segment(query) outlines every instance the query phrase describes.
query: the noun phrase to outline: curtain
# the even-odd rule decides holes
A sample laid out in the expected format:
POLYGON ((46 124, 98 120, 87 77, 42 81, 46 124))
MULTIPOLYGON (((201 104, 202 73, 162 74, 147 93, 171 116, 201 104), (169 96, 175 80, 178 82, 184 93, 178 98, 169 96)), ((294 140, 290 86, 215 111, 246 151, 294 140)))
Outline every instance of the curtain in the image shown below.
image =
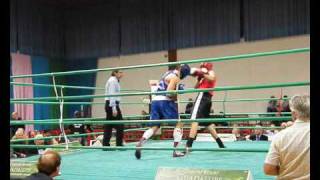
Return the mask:
MULTIPOLYGON (((83 74, 66 76, 66 82, 68 82, 68 85, 77 86, 84 86, 95 87, 95 85, 96 73, 90 73, 88 74, 83 74)), ((81 70, 88 69, 96 69, 97 67, 97 59, 87 59, 83 60, 73 59, 71 60, 65 61, 65 66, 67 71, 78 70, 83 69, 81 70)), ((74 96, 87 95, 94 94, 94 90, 84 89, 65 89, 65 96, 74 96)), ((73 117, 73 114, 75 110, 81 111, 81 105, 64 105, 68 107, 66 116, 69 117, 73 117)), ((91 102, 94 100, 90 99, 77 99, 79 100, 74 100, 72 101, 85 102, 91 102)), ((83 110, 87 109, 92 106, 88 105, 83 105, 83 110)), ((87 112, 83 112, 87 115, 88 115, 87 112)))
POLYGON ((151 0, 121 0, 101 1, 75 6, 59 7, 41 0, 33 0, 23 1, 11 0, 10 25, 11 30, 10 39, 10 51, 20 50, 22 53, 52 58, 87 59, 128 54, 213 45, 240 42, 242 32, 246 41, 305 34, 310 33, 310 0, 151 0))
MULTIPOLYGON (((31 60, 30 56, 26 55, 18 54, 11 54, 11 61, 12 75, 32 74, 31 60)), ((15 111, 21 116, 22 120, 33 120, 34 118, 34 112, 33 105, 31 104, 15 104, 14 107, 15 111)), ((31 86, 14 86, 13 90, 14 98, 33 98, 33 87, 31 86)), ((32 83, 32 78, 17 78, 19 79, 14 79, 14 82, 27 83, 32 83)), ((28 132, 33 129, 33 125, 26 125, 26 132, 28 132)))
POLYGON ((98 6, 92 6, 81 8, 68 9, 68 10, 64 12, 65 30, 65 42, 66 46, 65 53, 65 57, 69 59, 77 59, 96 58, 106 56, 115 56, 119 55, 120 42, 119 17, 118 7, 118 3, 112 2, 107 2, 98 6))
POLYGON ((15 0, 10 0, 10 52, 16 52, 18 50, 17 45, 17 10, 16 5, 17 7, 17 1, 15 0))
POLYGON ((169 25, 170 27, 170 49, 202 46, 209 45, 222 44, 240 41, 240 1, 228 0, 203 0, 199 1, 195 0, 177 0, 173 1, 169 1, 170 17, 171 21, 169 25))
POLYGON ((249 41, 256 40, 297 35, 310 33, 310 8, 309 6, 310 0, 267 0, 269 1, 261 0, 244 0, 244 32, 245 40, 249 41))
POLYGON ((25 54, 42 56, 53 57, 59 57, 63 56, 64 50, 64 44, 63 19, 63 15, 62 11, 63 9, 52 6, 47 6, 42 3, 41 0, 26 0, 22 1, 14 1, 16 5, 11 7, 12 14, 16 13, 11 18, 10 25, 12 29, 12 35, 11 39, 12 47, 11 49, 14 50, 15 46, 14 42, 17 42, 16 47, 20 52, 25 54))
POLYGON ((121 26, 120 30, 121 36, 121 54, 128 54, 144 52, 157 51, 168 49, 168 11, 166 5, 163 0, 156 0, 152 1, 146 0, 122 0, 121 3, 120 10, 121 14, 120 21, 121 26))
MULTIPOLYGON (((32 67, 32 73, 35 74, 41 73, 45 73, 49 72, 49 59, 39 56, 33 56, 31 57, 32 67)), ((52 105, 42 104, 34 104, 34 119, 37 120, 50 119, 50 109, 52 105)), ((34 97, 46 97, 50 96, 50 92, 52 88, 34 86, 33 89, 34 97)), ((42 84, 52 84, 49 77, 34 77, 33 79, 33 83, 42 84)), ((50 125, 44 125, 36 124, 34 128, 37 130, 49 129, 50 125)))

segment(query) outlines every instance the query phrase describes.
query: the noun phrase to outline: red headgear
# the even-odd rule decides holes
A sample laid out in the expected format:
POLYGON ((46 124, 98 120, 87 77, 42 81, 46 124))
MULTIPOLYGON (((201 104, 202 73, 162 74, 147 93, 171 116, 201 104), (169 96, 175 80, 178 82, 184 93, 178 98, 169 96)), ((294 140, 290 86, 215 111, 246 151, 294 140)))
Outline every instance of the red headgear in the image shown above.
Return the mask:
POLYGON ((205 63, 201 63, 200 68, 205 68, 209 71, 213 69, 213 64, 209 62, 203 62, 205 63))

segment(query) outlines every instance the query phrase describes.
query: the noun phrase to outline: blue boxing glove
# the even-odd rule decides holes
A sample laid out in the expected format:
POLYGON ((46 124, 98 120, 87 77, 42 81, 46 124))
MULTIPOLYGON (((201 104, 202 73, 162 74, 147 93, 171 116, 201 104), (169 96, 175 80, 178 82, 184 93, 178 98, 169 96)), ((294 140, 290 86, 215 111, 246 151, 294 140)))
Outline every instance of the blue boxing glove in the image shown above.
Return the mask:
POLYGON ((185 85, 183 84, 179 84, 178 86, 178 90, 184 90, 185 85))
POLYGON ((178 90, 185 90, 185 85, 183 84, 179 84, 178 86, 178 90))

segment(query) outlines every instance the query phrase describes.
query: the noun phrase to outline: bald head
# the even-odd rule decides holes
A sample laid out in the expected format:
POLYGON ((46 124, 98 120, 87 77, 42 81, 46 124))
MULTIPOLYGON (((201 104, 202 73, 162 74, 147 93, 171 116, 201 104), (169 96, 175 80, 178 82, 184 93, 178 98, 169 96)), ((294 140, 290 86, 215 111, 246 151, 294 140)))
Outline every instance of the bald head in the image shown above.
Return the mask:
POLYGON ((59 170, 61 162, 61 158, 59 154, 56 152, 51 150, 47 150, 43 155, 41 155, 38 161, 37 167, 39 172, 46 174, 49 176, 53 177, 58 175, 59 174, 59 170))
POLYGON ((11 116, 13 120, 14 118, 16 121, 19 117, 19 116, 18 112, 12 112, 11 116))

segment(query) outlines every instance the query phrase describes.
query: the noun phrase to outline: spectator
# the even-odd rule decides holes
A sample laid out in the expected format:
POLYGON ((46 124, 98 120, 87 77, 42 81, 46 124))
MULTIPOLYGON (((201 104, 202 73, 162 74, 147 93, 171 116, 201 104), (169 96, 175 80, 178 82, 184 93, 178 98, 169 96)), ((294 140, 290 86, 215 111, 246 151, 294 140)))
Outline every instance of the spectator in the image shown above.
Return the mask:
POLYGON ((277 176, 277 179, 310 179, 310 95, 297 95, 290 98, 289 105, 291 110, 292 118, 294 122, 293 125, 281 131, 274 137, 272 142, 264 164, 264 170, 265 174, 277 176))
MULTIPOLYGON (((43 153, 45 149, 41 148, 36 148, 38 149, 30 149, 33 151, 30 151, 30 154, 43 154, 43 153)), ((38 139, 33 141, 32 140, 31 144, 38 145, 38 146, 41 145, 45 145, 45 141, 42 139, 38 139)), ((42 134, 38 134, 34 137, 37 138, 43 138, 43 135, 42 134)))
POLYGON ((37 165, 38 172, 36 173, 34 173, 27 177, 26 180, 53 180, 53 177, 58 176, 60 173, 60 169, 61 159, 60 155, 56 152, 55 151, 47 150, 44 154, 39 157, 37 165))
MULTIPOLYGON (((273 99, 269 101, 268 104, 267 109, 267 113, 270 113, 270 115, 267 115, 272 117, 275 116, 277 115, 274 113, 278 112, 277 105, 277 100, 271 98, 275 98, 276 97, 272 95, 270 98, 273 99)), ((276 124, 274 125, 280 126, 280 123, 277 121, 273 121, 270 123, 276 124)))
MULTIPOLYGON (((13 125, 15 126, 10 125, 10 138, 12 138, 16 132, 18 128, 26 129, 25 128, 25 126, 23 125, 13 125)), ((22 120, 20 116, 19 118, 19 114, 16 112, 12 112, 11 117, 12 120, 22 120)))
MULTIPOLYGON (((15 156, 18 157, 23 158, 27 156, 27 151, 26 149, 18 148, 13 148, 12 151, 13 149, 13 154, 17 155, 15 156)), ((20 128, 16 131, 16 132, 14 136, 13 135, 12 140, 19 139, 25 139, 29 138, 24 134, 24 129, 20 128)), ((15 144, 28 144, 28 142, 27 141, 23 141, 23 142, 12 143, 15 144)))
POLYGON ((185 114, 191 114, 192 110, 194 105, 193 100, 194 99, 190 98, 187 100, 189 101, 186 106, 185 110, 185 114))
POLYGON ((249 135, 248 139, 254 141, 268 141, 268 136, 264 135, 263 133, 263 129, 261 129, 261 125, 257 125, 256 127, 258 128, 254 130, 254 134, 250 135, 249 135))
MULTIPOLYGON (((276 129, 268 129, 270 130, 266 130, 266 136, 268 136, 268 140, 272 140, 272 139, 274 136, 276 134, 280 131, 276 129)), ((275 127, 275 124, 271 123, 270 126, 271 127, 275 127)))
MULTIPOLYGON (((54 138, 50 139, 48 139, 44 140, 44 144, 47 145, 54 145, 59 144, 57 140, 54 138)), ((51 135, 51 134, 48 130, 44 130, 43 135, 43 137, 50 137, 51 135)))
MULTIPOLYGON (((70 133, 73 134, 82 134, 89 133, 93 132, 93 131, 90 126, 91 125, 79 124, 71 124, 73 125, 69 125, 70 133)), ((80 137, 74 138, 70 138, 70 140, 75 140, 79 141, 84 147, 86 144, 86 137, 84 136, 80 137)), ((82 118, 80 111, 77 111, 77 109, 74 113, 74 118, 82 118)))
MULTIPOLYGON (((28 136, 30 138, 38 138, 43 137, 40 133, 39 135, 37 131, 29 131, 28 136)), ((38 147, 37 149, 33 148, 29 149, 27 151, 28 156, 29 155, 34 155, 39 154, 38 147)), ((28 141, 28 144, 33 145, 44 145, 44 143, 41 144, 37 144, 34 142, 38 141, 42 141, 44 142, 44 140, 35 140, 33 141, 28 141)))
MULTIPOLYGON (((268 102, 267 111, 268 112, 272 113, 277 112, 277 107, 276 109, 277 104, 277 100, 276 100, 272 99, 275 98, 275 96, 274 96, 269 97, 273 100, 271 100, 268 102)), ((275 115, 271 115, 269 116, 273 116, 275 115)))
POLYGON ((36 131, 32 130, 28 132, 28 138, 33 138, 39 133, 36 131))
MULTIPOLYGON (((281 112, 286 112, 284 113, 288 112, 291 112, 289 105, 289 102, 288 97, 289 96, 285 95, 283 97, 282 107, 281 112)), ((290 116, 290 114, 283 114, 283 116, 290 116)))
POLYGON ((238 141, 245 140, 245 136, 244 138, 242 134, 241 133, 241 132, 239 128, 237 128, 235 127, 239 125, 235 124, 233 124, 232 134, 234 134, 237 140, 238 141))

